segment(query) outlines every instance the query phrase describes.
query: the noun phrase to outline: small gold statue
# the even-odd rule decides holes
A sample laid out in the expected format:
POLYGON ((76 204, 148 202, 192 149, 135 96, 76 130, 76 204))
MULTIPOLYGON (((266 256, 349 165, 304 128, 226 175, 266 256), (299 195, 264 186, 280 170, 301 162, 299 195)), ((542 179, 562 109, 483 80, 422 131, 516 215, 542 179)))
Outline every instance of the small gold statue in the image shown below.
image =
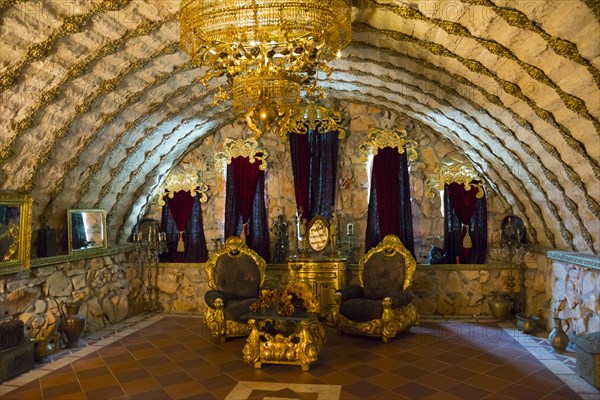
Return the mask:
POLYGON ((337 215, 334 213, 332 213, 332 216, 329 222, 329 237, 331 250, 331 254, 336 254, 337 252, 337 215))
POLYGON ((308 237, 307 222, 306 218, 302 218, 301 220, 300 227, 300 234, 302 246, 302 252, 304 253, 308 252, 308 245, 309 245, 308 241, 308 237))

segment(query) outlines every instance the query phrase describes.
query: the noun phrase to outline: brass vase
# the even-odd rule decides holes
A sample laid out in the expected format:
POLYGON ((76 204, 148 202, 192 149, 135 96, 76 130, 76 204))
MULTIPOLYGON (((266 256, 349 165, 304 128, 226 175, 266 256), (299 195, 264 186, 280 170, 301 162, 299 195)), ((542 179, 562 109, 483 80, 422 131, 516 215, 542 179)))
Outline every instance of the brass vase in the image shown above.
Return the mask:
POLYGON ((66 348, 72 348, 77 347, 80 336, 85 327, 85 316, 79 314, 79 309, 81 305, 81 302, 70 302, 64 304, 65 311, 59 308, 62 315, 60 327, 61 332, 66 336, 67 340, 66 348))
POLYGON ((487 300, 490 311, 493 317, 498 321, 502 321, 506 319, 509 315, 510 309, 512 305, 512 300, 510 295, 508 292, 500 291, 492 291, 488 296, 487 300))
POLYGON ((549 334, 548 339, 554 349, 562 351, 565 350, 569 343, 569 338, 565 331, 569 331, 570 325, 568 320, 563 320, 555 316, 554 321, 554 327, 549 334), (563 330, 563 322, 566 322, 567 326, 567 330, 563 330))
POLYGON ((47 357, 55 353, 58 348, 59 340, 59 334, 54 334, 48 337, 49 338, 34 341, 34 361, 42 361, 47 357))

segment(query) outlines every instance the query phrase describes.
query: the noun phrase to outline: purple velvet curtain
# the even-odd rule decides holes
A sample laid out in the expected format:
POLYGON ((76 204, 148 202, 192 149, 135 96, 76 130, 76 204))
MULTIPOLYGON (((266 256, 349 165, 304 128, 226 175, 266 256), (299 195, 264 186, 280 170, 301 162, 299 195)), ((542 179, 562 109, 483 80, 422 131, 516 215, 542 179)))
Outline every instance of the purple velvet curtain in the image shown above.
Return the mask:
POLYGON ((398 234, 399 220, 399 209, 398 205, 399 199, 399 182, 396 178, 395 172, 399 172, 399 154, 396 148, 387 147, 380 150, 373 160, 373 169, 372 173, 376 177, 375 181, 375 187, 378 207, 377 210, 380 230, 380 234, 382 238, 389 234, 398 234))
MULTIPOLYGON (((264 197, 264 191, 265 179, 264 172, 260 171, 258 175, 257 184, 250 214, 248 221, 248 230, 246 239, 248 247, 255 251, 268 262, 270 261, 270 243, 268 225, 268 219, 264 197)), ((242 231, 242 217, 237 201, 235 180, 233 178, 232 165, 227 165, 227 175, 225 203, 225 219, 224 228, 225 238, 232 236, 240 236, 242 231)))
POLYGON ((331 215, 331 211, 335 204, 335 196, 339 139, 336 131, 322 134, 310 130, 306 135, 291 133, 289 135, 290 149, 294 179, 297 209, 299 211, 301 207, 303 211, 303 217, 309 220, 313 217, 319 215, 329 219, 331 215))
POLYGON ((414 255, 414 244, 410 190, 407 153, 399 154, 396 148, 387 147, 379 150, 373 161, 373 169, 371 179, 371 188, 367 220, 367 226, 365 238, 365 251, 375 246, 388 234, 394 234, 398 236, 408 250, 414 255))
POLYGON ((445 186, 444 194, 445 250, 445 257, 448 263, 480 264, 485 262, 485 257, 487 250, 487 208, 485 195, 480 199, 476 199, 477 188, 473 187, 468 191, 464 190, 464 185, 453 183, 445 186), (464 239, 466 235, 466 225, 469 225, 469 234, 472 244, 471 248, 464 248, 464 239))
POLYGON ((176 225, 179 231, 185 231, 190 214, 191 215, 195 197, 192 197, 190 193, 184 190, 175 192, 173 198, 168 198, 167 206, 176 225))
POLYGON ((208 258, 208 254, 203 225, 202 210, 198 195, 193 198, 187 191, 178 191, 173 199, 166 198, 167 205, 162 208, 161 225, 161 231, 166 232, 168 252, 160 254, 160 262, 205 262, 208 258), (188 196, 184 204, 188 204, 191 199, 191 207, 189 210, 188 217, 184 224, 181 224, 183 212, 175 206, 178 202, 173 200, 177 198, 185 197, 184 192, 188 196), (185 252, 176 252, 181 226, 184 226, 183 232, 183 240, 185 244, 185 252), (172 212, 172 208, 179 219, 179 223, 177 223, 172 212))
POLYGON ((298 214, 302 211, 305 218, 309 219, 310 213, 309 199, 310 177, 310 163, 311 159, 308 141, 308 135, 289 133, 290 152, 292 163, 292 169, 294 180, 294 185, 296 202, 298 214))
MULTIPOLYGON (((259 162, 250 163, 250 159, 247 157, 236 157, 231 160, 231 167, 232 177, 235 184, 235 195, 238 208, 242 218, 242 224, 247 224, 251 216, 260 172, 259 168, 260 164, 259 162)), ((246 229, 246 234, 248 234, 248 230, 246 229)))

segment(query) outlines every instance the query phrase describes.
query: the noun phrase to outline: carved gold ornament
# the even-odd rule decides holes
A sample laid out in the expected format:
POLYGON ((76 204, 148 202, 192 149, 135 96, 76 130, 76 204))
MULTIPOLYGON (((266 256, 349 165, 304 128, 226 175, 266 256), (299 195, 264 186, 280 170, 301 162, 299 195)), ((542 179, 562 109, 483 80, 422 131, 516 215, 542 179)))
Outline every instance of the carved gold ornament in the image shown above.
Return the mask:
POLYGON ((255 138, 239 139, 232 139, 228 138, 224 140, 224 151, 215 154, 216 169, 223 172, 226 164, 231 164, 233 158, 240 157, 248 157, 252 165, 257 161, 261 162, 258 169, 262 171, 266 170, 267 164, 267 159, 269 156, 268 150, 258 148, 258 143, 255 138))
POLYGON ((215 102, 233 97, 233 106, 236 113, 244 116, 251 130, 258 136, 278 125, 278 121, 285 121, 299 102, 301 90, 312 93, 317 89, 316 71, 324 71, 328 76, 332 70, 326 63, 339 56, 340 51, 349 44, 351 37, 351 9, 349 0, 306 0, 302 1, 280 0, 252 0, 244 3, 236 0, 183 0, 180 4, 180 45, 197 67, 207 71, 199 80, 205 85, 214 78, 226 77, 226 85, 215 98, 215 102))
POLYGON ((318 355, 325 342, 325 331, 321 323, 317 320, 303 320, 295 322, 295 328, 291 332, 285 330, 275 334, 268 333, 265 328, 270 325, 260 320, 251 319, 247 322, 251 329, 243 350, 243 360, 257 368, 261 368, 262 363, 300 365, 303 371, 308 371, 309 367, 317 361, 318 355))
POLYGON ((310 101, 298 107, 294 113, 294 115, 284 127, 278 132, 283 139, 287 139, 287 133, 307 134, 310 131, 314 131, 320 134, 331 132, 338 132, 338 139, 342 139, 347 135, 342 125, 342 116, 341 112, 333 110, 327 107, 318 104, 313 101, 310 101))
POLYGON ((477 188, 478 192, 476 197, 479 199, 484 196, 483 186, 485 182, 479 175, 472 165, 467 163, 454 163, 452 164, 438 164, 435 171, 434 176, 426 180, 426 197, 431 199, 435 196, 435 191, 440 191, 444 189, 444 185, 454 183, 462 184, 467 192, 473 187, 477 188))
POLYGON ((367 162, 369 155, 377 155, 379 150, 388 147, 397 149, 399 154, 403 154, 406 150, 409 161, 415 161, 418 157, 416 140, 406 139, 407 134, 406 130, 402 128, 396 129, 385 129, 371 128, 368 134, 368 140, 360 145, 359 148, 362 162, 367 162))
POLYGON ((173 198, 175 193, 179 191, 188 191, 193 198, 198 194, 200 195, 199 201, 202 203, 206 203, 208 199, 207 193, 208 189, 208 185, 198 181, 198 175, 189 171, 184 170, 182 171, 171 174, 166 180, 163 190, 160 190, 158 199, 158 203, 161 207, 166 205, 164 198, 166 196, 171 199, 173 198))
POLYGON ((381 337, 383 342, 387 343, 399 333, 407 331, 410 327, 419 323, 419 318, 416 307, 411 303, 403 307, 392 309, 392 299, 387 297, 382 300, 382 305, 383 311, 382 318, 363 322, 356 322, 347 318, 339 312, 341 305, 341 294, 337 293, 333 296, 337 304, 333 311, 328 317, 328 323, 340 332, 346 332, 369 336, 381 337))

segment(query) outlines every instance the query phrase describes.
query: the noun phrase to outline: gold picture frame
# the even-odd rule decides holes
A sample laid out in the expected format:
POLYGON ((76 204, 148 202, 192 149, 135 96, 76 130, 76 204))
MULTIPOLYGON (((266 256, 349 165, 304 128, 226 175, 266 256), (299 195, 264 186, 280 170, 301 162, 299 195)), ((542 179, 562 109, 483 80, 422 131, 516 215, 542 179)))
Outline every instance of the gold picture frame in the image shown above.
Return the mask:
POLYGON ((68 227, 68 250, 69 254, 79 254, 105 248, 107 247, 106 211, 102 209, 68 209, 67 213, 68 227))
POLYGON ((32 229, 32 199, 30 195, 16 194, 8 194, 0 193, 0 274, 12 273, 31 268, 30 267, 31 235, 32 229))
POLYGON ((316 216, 312 218, 308 225, 308 239, 311 249, 315 252, 320 252, 327 248, 329 241, 329 223, 326 219, 321 216, 316 216))

